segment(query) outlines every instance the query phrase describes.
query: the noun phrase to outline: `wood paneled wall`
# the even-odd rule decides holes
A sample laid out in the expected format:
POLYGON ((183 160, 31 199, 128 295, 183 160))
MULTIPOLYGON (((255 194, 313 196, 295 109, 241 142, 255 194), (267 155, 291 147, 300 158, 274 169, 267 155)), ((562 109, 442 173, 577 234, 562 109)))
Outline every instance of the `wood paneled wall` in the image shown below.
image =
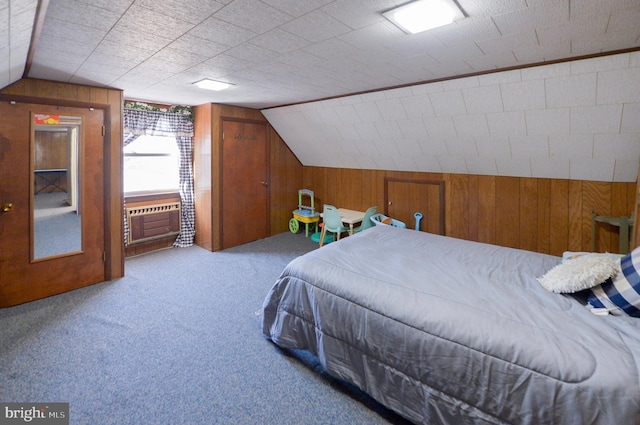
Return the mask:
MULTIPOLYGON (((303 167, 303 186, 314 191, 320 209, 324 203, 352 209, 363 210, 377 204, 384 213, 384 177, 424 180, 442 180, 445 185, 445 235, 453 237, 557 255, 561 255, 563 251, 591 251, 591 210, 603 216, 629 216, 634 209, 636 189, 636 183, 614 183, 583 181, 433 173, 400 172, 316 167, 303 167)), ((596 251, 618 252, 618 227, 599 223, 596 234, 596 251)))
POLYGON ((19 102, 76 107, 91 107, 105 110, 105 143, 108 148, 105 152, 105 179, 108 183, 105 195, 105 217, 107 256, 106 278, 112 279, 124 276, 123 212, 122 175, 122 134, 123 94, 121 90, 26 78, 18 81, 6 87, 0 91, 0 95, 7 100, 14 100, 19 102))

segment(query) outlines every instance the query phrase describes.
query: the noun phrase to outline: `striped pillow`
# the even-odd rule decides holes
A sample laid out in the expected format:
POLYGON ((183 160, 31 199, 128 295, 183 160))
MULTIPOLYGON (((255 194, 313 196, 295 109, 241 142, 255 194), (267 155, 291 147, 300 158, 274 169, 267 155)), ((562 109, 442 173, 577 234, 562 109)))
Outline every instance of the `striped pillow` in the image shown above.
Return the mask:
POLYGON ((605 308, 611 313, 615 315, 627 315, 636 317, 640 317, 640 248, 636 248, 634 251, 620 259, 621 272, 619 272, 613 277, 608 279, 600 285, 590 289, 590 293, 588 297, 588 301, 591 306, 597 308, 605 308))

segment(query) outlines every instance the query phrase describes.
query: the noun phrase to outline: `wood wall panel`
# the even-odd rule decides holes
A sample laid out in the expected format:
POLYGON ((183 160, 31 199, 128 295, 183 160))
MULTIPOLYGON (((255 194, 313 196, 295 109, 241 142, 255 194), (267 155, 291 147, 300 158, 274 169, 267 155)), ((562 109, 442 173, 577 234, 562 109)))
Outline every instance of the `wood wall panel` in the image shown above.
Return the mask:
POLYGON ((520 178, 519 192, 522 194, 527 194, 527 196, 522 196, 519 205, 519 228, 520 242, 518 247, 535 252, 538 248, 538 232, 534 230, 538 228, 538 220, 539 216, 538 207, 538 188, 537 179, 529 178, 520 178))
MULTIPOLYGON (((635 206, 636 183, 615 183, 510 177, 443 174, 325 168, 321 167, 303 167, 303 186, 315 191, 319 207, 324 203, 363 211, 370 206, 379 205, 384 212, 384 179, 390 177, 402 179, 431 180, 438 179, 445 182, 445 234, 449 236, 546 253, 559 256, 565 251, 589 251, 591 247, 591 208, 603 209, 605 215, 628 216, 635 206), (352 184, 349 180, 361 182, 352 184)), ((618 229, 611 226, 600 226, 597 233, 599 251, 618 252, 618 229)))
POLYGON ((533 251, 548 253, 550 252, 550 200, 551 196, 550 183, 550 179, 537 179, 537 225, 535 231, 537 234, 537 246, 533 251))
POLYGON ((478 207, 477 213, 478 231, 477 241, 494 244, 496 232, 496 220, 495 209, 496 195, 495 176, 478 176, 477 192, 474 193, 474 197, 477 199, 478 207))

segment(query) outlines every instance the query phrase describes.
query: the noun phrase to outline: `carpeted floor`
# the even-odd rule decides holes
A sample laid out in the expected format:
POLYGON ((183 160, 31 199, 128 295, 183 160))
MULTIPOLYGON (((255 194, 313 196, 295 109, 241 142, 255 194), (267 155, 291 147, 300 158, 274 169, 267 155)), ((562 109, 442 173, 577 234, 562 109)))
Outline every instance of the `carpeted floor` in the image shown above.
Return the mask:
POLYGON ((168 249, 126 260, 126 277, 20 306, 0 310, 0 402, 70 402, 70 424, 297 424, 407 424, 404 420, 383 408, 353 387, 329 377, 309 353, 282 351, 261 334, 259 312, 264 297, 284 266, 292 259, 318 247, 302 234, 283 233, 278 235, 228 250, 212 253, 197 247, 168 249))

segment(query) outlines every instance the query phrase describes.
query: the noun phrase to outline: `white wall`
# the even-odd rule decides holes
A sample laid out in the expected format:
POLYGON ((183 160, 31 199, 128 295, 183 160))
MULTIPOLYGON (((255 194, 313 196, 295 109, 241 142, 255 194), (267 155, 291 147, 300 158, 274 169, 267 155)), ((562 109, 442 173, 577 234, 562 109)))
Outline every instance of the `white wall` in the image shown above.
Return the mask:
POLYGON ((640 150, 640 51, 468 77, 265 110, 261 111, 305 166, 395 170, 606 181, 631 182, 636 180, 640 150))

